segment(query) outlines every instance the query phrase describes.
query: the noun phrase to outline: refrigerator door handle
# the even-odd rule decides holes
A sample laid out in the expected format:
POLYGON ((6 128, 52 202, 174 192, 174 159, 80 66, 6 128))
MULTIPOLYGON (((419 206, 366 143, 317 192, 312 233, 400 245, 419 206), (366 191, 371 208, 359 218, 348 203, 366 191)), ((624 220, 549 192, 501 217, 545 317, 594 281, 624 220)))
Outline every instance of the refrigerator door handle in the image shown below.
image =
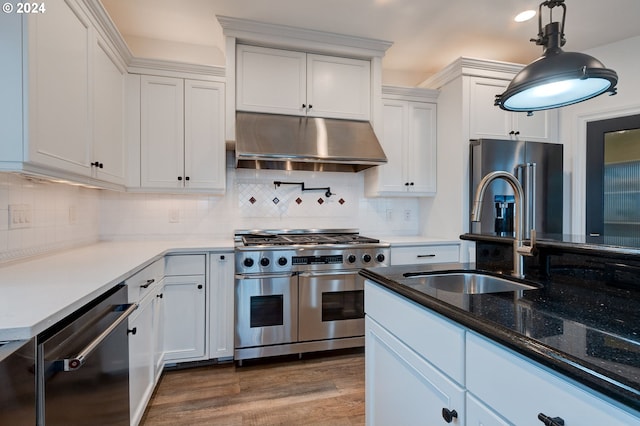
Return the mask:
POLYGON ((530 163, 518 164, 515 168, 516 176, 521 183, 524 191, 524 223, 523 225, 525 238, 530 238, 530 231, 536 228, 535 211, 536 213, 536 180, 537 169, 535 161, 530 163))

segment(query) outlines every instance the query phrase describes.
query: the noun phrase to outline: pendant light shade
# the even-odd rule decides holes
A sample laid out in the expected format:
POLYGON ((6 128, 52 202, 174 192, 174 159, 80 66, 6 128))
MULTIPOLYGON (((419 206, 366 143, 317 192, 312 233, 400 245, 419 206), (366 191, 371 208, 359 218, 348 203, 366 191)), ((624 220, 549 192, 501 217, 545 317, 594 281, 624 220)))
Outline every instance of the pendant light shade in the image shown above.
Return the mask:
POLYGON ((564 25, 566 10, 563 0, 553 0, 540 3, 538 39, 532 39, 536 44, 544 46, 544 52, 542 56, 521 70, 511 82, 504 93, 496 96, 495 104, 504 110, 529 112, 566 106, 586 100, 607 92, 612 95, 616 93, 617 75, 615 71, 608 69, 599 61, 591 56, 582 53, 570 52, 564 52, 560 47, 565 44, 564 33, 564 25), (562 27, 556 22, 549 22, 542 32, 541 17, 543 5, 550 8, 558 6, 563 7, 562 27))

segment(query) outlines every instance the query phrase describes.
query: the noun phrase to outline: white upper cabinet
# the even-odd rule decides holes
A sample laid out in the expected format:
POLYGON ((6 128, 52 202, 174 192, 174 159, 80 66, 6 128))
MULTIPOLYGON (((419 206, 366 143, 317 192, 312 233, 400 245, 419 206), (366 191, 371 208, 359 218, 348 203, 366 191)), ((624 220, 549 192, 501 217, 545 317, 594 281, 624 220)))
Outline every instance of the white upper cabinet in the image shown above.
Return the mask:
POLYGON ((437 107, 435 103, 435 92, 422 89, 412 89, 413 92, 425 92, 434 97, 421 100, 431 100, 431 102, 420 101, 418 96, 387 96, 383 91, 383 131, 381 142, 388 161, 387 164, 371 169, 367 171, 366 191, 368 196, 431 196, 436 194, 436 156, 437 152, 436 129, 436 119, 437 107))
POLYGON ((312 54, 302 52, 243 45, 238 45, 236 55, 237 60, 236 103, 236 110, 293 115, 363 120, 369 120, 371 107, 371 68, 370 61, 312 54))
POLYGON ((142 188, 176 190, 190 190, 223 193, 225 189, 224 95, 224 84, 219 82, 188 80, 171 77, 147 76, 141 76, 140 125, 141 158, 140 167, 142 188))
POLYGON ((91 20, 83 2, 65 0, 47 4, 45 13, 24 15, 3 13, 0 17, 0 37, 3 41, 0 52, 4 60, 0 76, 0 89, 3 94, 0 112, 9 107, 12 112, 0 117, 3 145, 0 149, 0 169, 24 171, 108 187, 123 184, 125 168, 123 123, 124 119, 124 87, 125 65, 112 46, 102 38, 96 22, 91 20))
POLYGON ((28 79, 28 108, 29 160, 38 163, 85 175, 90 173, 90 145, 91 133, 89 88, 90 90, 89 55, 91 43, 91 27, 88 19, 73 1, 60 1, 47 7, 46 13, 28 16, 27 20, 29 74, 28 79))
POLYGON ((478 77, 469 78, 470 89, 470 139, 486 138, 503 139, 508 138, 516 140, 526 140, 548 142, 557 142, 558 134, 558 110, 536 111, 531 116, 524 112, 508 112, 494 105, 496 95, 504 92, 509 82, 504 80, 478 77))
POLYGON ((98 38, 94 46, 93 61, 93 133, 92 168, 97 178, 119 184, 124 184, 125 180, 126 163, 125 154, 126 150, 124 133, 125 113, 125 71, 119 63, 115 55, 104 41, 98 38))

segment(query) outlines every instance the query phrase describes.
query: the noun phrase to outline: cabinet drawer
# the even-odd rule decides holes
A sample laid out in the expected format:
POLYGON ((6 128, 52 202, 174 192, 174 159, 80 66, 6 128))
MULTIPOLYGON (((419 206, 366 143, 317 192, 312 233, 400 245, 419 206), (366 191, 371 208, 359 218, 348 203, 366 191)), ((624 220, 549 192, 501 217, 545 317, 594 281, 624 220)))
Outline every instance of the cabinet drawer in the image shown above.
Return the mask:
POLYGON ((165 257, 165 275, 168 276, 193 275, 205 275, 205 254, 190 254, 188 255, 169 255, 165 257))
POLYGON ((445 245, 430 245, 399 247, 391 247, 391 265, 416 264, 443 263, 459 262, 459 244, 447 244, 445 245))
POLYGON ((468 391, 494 411, 502 416, 511 424, 521 425, 528 424, 542 424, 538 419, 538 412, 550 417, 561 417, 567 426, 580 425, 640 425, 640 418, 624 410, 617 404, 608 400, 588 388, 550 371, 546 368, 473 333, 467 333, 466 344, 466 382, 468 391))
POLYGON ((464 344, 465 330, 446 319, 409 300, 367 280, 365 284, 365 314, 379 323, 396 337, 454 380, 461 384, 464 384, 464 344))
POLYGON ((128 288, 128 297, 130 303, 136 302, 140 302, 150 290, 154 287, 156 283, 160 282, 164 276, 164 263, 163 259, 159 259, 127 279, 124 281, 128 288))

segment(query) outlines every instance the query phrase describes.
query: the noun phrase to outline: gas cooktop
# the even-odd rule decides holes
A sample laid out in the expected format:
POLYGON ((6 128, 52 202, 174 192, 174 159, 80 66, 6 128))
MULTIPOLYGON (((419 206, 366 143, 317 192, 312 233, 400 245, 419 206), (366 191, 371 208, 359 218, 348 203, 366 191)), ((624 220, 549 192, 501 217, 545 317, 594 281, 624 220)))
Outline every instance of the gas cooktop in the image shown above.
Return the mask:
POLYGON ((236 242, 241 245, 248 247, 253 246, 280 246, 303 245, 341 245, 376 244, 380 242, 378 239, 371 238, 359 235, 358 230, 277 230, 257 231, 236 231, 236 242))

